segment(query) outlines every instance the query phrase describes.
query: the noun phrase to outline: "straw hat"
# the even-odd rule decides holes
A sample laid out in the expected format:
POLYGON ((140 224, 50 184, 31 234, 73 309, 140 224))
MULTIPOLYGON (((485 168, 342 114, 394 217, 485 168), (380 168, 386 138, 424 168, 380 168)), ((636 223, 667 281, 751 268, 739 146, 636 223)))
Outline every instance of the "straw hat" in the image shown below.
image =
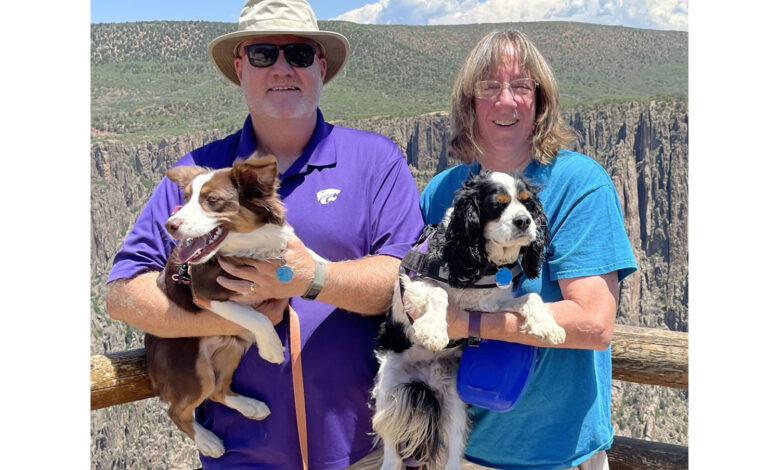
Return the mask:
POLYGON ((238 85, 239 81, 234 66, 234 60, 238 55, 237 47, 244 40, 252 37, 276 35, 293 35, 311 39, 320 44, 324 50, 327 61, 327 69, 323 82, 326 83, 331 79, 343 68, 349 53, 349 43, 343 35, 333 32, 319 30, 314 12, 305 0, 247 0, 239 16, 238 31, 218 37, 209 44, 208 53, 212 62, 219 71, 232 82, 238 85))

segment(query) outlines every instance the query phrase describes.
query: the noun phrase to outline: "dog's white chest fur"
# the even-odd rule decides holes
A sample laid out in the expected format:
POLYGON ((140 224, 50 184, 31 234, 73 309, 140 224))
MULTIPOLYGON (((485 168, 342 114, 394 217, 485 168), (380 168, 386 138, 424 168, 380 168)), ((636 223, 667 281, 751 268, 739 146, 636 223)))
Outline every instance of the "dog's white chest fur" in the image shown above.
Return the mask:
POLYGON ((266 224, 261 227, 249 233, 245 233, 231 232, 226 238, 219 251, 221 255, 228 256, 258 258, 275 258, 280 256, 285 251, 287 242, 293 232, 292 226, 287 225, 266 224))

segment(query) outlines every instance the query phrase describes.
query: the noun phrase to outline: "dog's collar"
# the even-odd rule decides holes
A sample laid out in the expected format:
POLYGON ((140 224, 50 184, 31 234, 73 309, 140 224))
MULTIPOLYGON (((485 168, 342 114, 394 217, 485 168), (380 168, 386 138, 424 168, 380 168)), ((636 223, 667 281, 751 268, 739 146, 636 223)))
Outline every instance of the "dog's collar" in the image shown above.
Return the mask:
POLYGON ((189 285, 191 282, 191 278, 189 268, 189 264, 186 262, 179 266, 178 272, 170 276, 175 282, 189 285))
MULTIPOLYGON (((443 287, 449 287, 448 277, 450 273, 445 268, 441 267, 436 259, 428 253, 428 242, 430 238, 436 231, 437 225, 426 225, 422 234, 402 260, 399 267, 400 272, 412 278, 420 277, 432 280, 443 287)), ((487 267, 486 274, 468 287, 480 289, 502 287, 509 288, 516 284, 523 273, 521 266, 516 261, 509 270, 509 265, 500 266, 492 265, 487 267), (500 277, 501 285, 496 281, 500 277)), ((464 339, 450 341, 446 348, 454 347, 465 341, 464 339)), ((400 283, 400 294, 402 299, 405 292, 403 283, 400 283)), ((415 320, 405 311, 409 323, 413 324, 415 320)))
MULTIPOLYGON (((429 225, 424 229, 423 234, 404 257, 400 264, 401 271, 411 277, 421 277, 433 280, 444 286, 449 286, 449 271, 444 267, 440 266, 438 260, 428 254, 428 241, 435 232, 436 225, 429 225)), ((522 267, 516 262, 510 265, 491 265, 486 267, 485 274, 469 287, 478 289, 491 288, 509 288, 515 284, 523 274, 522 267)))
MULTIPOLYGON (((421 277, 433 280, 441 284, 449 286, 449 271, 445 268, 439 265, 428 253, 416 251, 411 251, 406 254, 401 262, 401 268, 405 270, 405 273, 411 277, 421 277)), ((486 268, 485 274, 468 287, 470 288, 482 289, 487 288, 508 288, 517 282, 523 273, 522 268, 517 262, 512 265, 498 266, 493 265, 486 268)))

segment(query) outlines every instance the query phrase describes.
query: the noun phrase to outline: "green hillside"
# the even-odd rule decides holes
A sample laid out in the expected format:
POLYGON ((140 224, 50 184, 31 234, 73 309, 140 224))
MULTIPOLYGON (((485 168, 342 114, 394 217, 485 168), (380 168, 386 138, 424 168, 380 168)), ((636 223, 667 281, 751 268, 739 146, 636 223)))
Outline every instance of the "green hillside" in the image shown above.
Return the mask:
MULTIPOLYGON (((324 89, 321 105, 328 120, 348 120, 376 116, 411 116, 449 108, 449 93, 452 80, 463 58, 477 40, 487 32, 498 29, 517 28, 527 33, 548 59, 559 79, 564 107, 619 101, 640 101, 659 96, 687 96, 688 33, 682 32, 645 30, 577 23, 553 22, 428 26, 392 26, 366 25, 335 21, 322 21, 319 28, 340 32, 350 40, 352 54, 345 70, 324 89)), ((246 112, 239 89, 217 74, 206 56, 206 48, 211 39, 234 30, 234 23, 196 22, 95 23, 92 27, 92 140, 111 138, 136 142, 141 140, 158 141, 163 137, 206 129, 235 130, 242 122, 246 112)))

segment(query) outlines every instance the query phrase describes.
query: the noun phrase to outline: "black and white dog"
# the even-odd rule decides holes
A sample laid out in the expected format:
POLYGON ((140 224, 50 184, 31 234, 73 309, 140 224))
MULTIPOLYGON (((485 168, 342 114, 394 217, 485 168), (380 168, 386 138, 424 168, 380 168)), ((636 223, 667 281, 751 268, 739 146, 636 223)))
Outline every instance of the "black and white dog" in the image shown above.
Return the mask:
POLYGON ((449 342, 446 315, 449 300, 458 303, 463 309, 484 312, 512 311, 520 313, 525 319, 523 330, 553 344, 561 344, 565 339, 565 331, 556 322, 538 294, 530 293, 518 298, 512 296, 512 287, 524 273, 529 278, 538 278, 548 237, 545 215, 535 189, 522 176, 490 171, 484 171, 465 182, 455 194, 453 204, 438 227, 426 227, 427 255, 413 249, 403 260, 391 310, 379 337, 377 355, 380 365, 375 386, 372 392, 375 408, 372 425, 384 444, 384 462, 381 470, 396 470, 406 466, 425 465, 427 469, 459 469, 469 427, 466 404, 460 399, 456 387, 458 365, 465 341, 449 342), (497 281, 497 272, 511 273, 511 280, 497 281))

